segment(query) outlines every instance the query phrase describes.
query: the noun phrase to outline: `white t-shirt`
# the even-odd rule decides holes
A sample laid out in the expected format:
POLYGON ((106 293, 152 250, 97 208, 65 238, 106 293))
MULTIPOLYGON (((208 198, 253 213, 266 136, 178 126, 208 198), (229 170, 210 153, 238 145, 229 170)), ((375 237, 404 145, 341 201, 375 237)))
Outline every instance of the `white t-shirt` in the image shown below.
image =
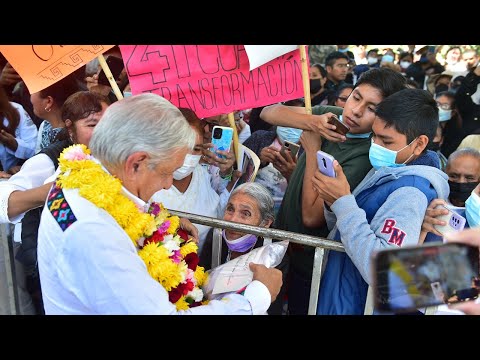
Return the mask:
MULTIPOLYGON (((40 224, 38 240, 38 261, 44 306, 46 314, 237 314, 262 314, 269 308, 271 297, 265 285, 256 280, 249 284, 243 296, 238 294, 229 295, 219 301, 212 301, 207 305, 177 312, 175 306, 169 302, 167 291, 150 276, 144 263, 137 253, 137 249, 127 234, 107 212, 99 208, 79 195, 77 189, 71 190, 60 191, 55 197, 57 201, 55 206, 45 205, 40 224), (54 215, 56 206, 61 209, 54 215)), ((145 208, 145 203, 122 187, 122 192, 141 208, 145 208)))
MULTIPOLYGON (((218 214, 219 208, 219 201, 220 197, 212 187, 210 183, 210 175, 204 166, 197 165, 193 172, 191 182, 186 190, 183 194, 173 185, 167 190, 164 189, 157 192, 152 196, 151 201, 162 203, 165 208, 169 209, 217 218, 221 214, 218 214)), ((198 254, 202 251, 208 232, 212 228, 207 226, 198 224, 194 224, 198 229, 199 233, 198 254)))

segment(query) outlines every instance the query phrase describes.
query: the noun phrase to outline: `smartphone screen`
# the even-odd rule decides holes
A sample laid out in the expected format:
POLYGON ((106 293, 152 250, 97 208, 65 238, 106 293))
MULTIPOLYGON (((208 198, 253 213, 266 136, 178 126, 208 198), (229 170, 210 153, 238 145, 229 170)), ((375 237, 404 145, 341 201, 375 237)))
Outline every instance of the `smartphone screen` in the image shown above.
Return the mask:
POLYGON ((407 312, 424 307, 470 300, 477 298, 480 290, 479 261, 479 252, 477 247, 454 243, 440 243, 413 247, 406 247, 398 249, 384 250, 377 253, 373 262, 373 282, 375 306, 379 311, 407 312))
MULTIPOLYGON (((109 67, 113 77, 116 81, 119 79, 119 76, 122 71, 124 67, 123 60, 117 57, 113 56, 109 56, 106 60, 106 62, 108 66, 109 67)), ((110 84, 108 80, 106 75, 102 69, 99 74, 98 79, 98 84, 107 85, 105 86, 110 86, 110 84)))

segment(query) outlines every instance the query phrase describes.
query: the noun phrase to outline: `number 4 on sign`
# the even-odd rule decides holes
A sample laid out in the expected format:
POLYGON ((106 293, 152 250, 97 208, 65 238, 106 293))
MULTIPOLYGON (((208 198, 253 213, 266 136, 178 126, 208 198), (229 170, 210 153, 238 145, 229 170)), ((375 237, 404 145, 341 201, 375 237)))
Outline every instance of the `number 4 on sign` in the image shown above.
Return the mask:
MULTIPOLYGON (((171 68, 166 55, 161 55, 158 50, 149 51, 149 46, 145 45, 136 45, 126 64, 129 77, 134 76, 149 74, 151 75, 153 84, 162 83, 166 82, 166 78, 165 71, 171 68), (149 69, 155 69, 155 71, 146 72, 136 67, 135 64, 140 64, 147 62, 149 69)), ((141 68, 145 69, 146 67, 142 65, 141 68)))

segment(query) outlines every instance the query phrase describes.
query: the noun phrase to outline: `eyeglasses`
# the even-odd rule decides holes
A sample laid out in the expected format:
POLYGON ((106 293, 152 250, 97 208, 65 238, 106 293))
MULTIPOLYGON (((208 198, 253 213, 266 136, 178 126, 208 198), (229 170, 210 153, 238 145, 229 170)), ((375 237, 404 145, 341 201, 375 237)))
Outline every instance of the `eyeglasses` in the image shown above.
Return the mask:
POLYGON ((348 97, 338 96, 338 100, 343 101, 341 102, 346 102, 348 99, 348 97))
POLYGON ((451 110, 452 108, 450 104, 446 103, 444 103, 436 102, 437 106, 442 109, 445 110, 451 110))

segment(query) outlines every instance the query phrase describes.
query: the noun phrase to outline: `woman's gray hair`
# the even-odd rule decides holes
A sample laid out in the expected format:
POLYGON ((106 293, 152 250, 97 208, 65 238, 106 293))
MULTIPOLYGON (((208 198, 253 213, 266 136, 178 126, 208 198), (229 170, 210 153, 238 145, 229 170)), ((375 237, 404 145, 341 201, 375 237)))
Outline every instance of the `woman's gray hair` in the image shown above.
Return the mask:
POLYGON ((105 112, 101 120, 95 128, 90 143, 92 154, 105 165, 118 166, 124 163, 131 154, 141 151, 147 152, 151 159, 148 166, 152 169, 161 162, 167 161, 176 151, 186 148, 191 151, 195 145, 196 133, 190 126, 179 110, 172 104, 161 96, 151 93, 145 93, 122 99, 109 106, 105 112))
POLYGON ((242 184, 232 191, 230 197, 237 193, 243 193, 250 196, 251 198, 255 200, 257 204, 260 211, 262 221, 266 221, 270 220, 274 221, 275 218, 274 213, 274 201, 270 191, 266 189, 263 185, 253 182, 249 182, 242 184))

